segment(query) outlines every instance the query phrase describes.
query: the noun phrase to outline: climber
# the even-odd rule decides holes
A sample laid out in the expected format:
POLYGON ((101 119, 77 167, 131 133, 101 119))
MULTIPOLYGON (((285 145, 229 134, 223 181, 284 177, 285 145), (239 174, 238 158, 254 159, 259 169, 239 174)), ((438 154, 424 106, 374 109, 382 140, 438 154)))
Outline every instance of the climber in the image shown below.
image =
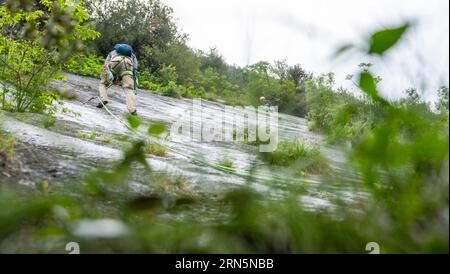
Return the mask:
POLYGON ((259 98, 259 100, 262 106, 267 113, 268 110, 268 112, 272 111, 272 106, 270 102, 266 97, 263 96, 259 98))
POLYGON ((115 82, 121 81, 122 87, 125 91, 127 108, 131 115, 137 115, 136 104, 136 96, 135 92, 137 88, 137 60, 132 48, 132 47, 126 44, 116 44, 112 52, 109 53, 104 64, 102 73, 101 74, 101 81, 99 87, 99 96, 102 102, 97 105, 98 108, 101 108, 108 103, 107 88, 111 86, 115 82))

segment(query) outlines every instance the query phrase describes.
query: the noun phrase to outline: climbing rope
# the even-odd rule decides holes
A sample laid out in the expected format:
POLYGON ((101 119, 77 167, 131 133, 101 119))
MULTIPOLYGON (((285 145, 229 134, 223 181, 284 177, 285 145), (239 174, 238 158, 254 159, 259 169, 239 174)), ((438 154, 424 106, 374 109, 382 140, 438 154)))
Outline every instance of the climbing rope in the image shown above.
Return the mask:
MULTIPOLYGON (((224 166, 219 164, 211 163, 204 159, 199 158, 179 151, 165 144, 161 144, 168 150, 171 152, 192 160, 220 171, 241 176, 270 180, 274 180, 274 179, 282 181, 293 181, 303 183, 317 183, 319 182, 314 180, 308 179, 302 179, 270 174, 260 172, 256 173, 246 170, 224 166)), ((144 139, 150 139, 149 136, 138 131, 127 123, 122 120, 109 110, 100 98, 97 95, 97 98, 103 106, 107 113, 131 131, 139 136, 144 139)))

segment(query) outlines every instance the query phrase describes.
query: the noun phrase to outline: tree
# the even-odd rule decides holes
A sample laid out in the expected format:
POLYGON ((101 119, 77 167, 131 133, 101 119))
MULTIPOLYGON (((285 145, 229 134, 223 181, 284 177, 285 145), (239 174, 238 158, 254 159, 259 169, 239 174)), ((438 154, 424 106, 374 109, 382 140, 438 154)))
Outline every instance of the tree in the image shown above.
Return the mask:
MULTIPOLYGON (((0 9, 0 71, 1 69, 0 82, 8 83, 2 90, 4 102, 6 92, 11 93, 9 105, 12 110, 19 111, 51 111, 52 102, 57 96, 47 90, 49 82, 58 77, 58 73, 61 68, 61 64, 71 56, 74 51, 81 49, 80 42, 95 37, 99 34, 92 30, 89 25, 82 25, 90 16, 83 9, 82 2, 68 0, 50 1, 46 0, 34 1, 25 1, 7 1, 0 9)), ((3 107, 7 104, 3 103, 3 107)))
POLYGON ((187 35, 180 33, 173 18, 173 10, 158 0, 135 1, 127 0, 123 1, 111 0, 95 0, 91 2, 90 8, 93 12, 95 25, 96 30, 103 34, 100 38, 92 41, 91 46, 96 53, 104 56, 111 51, 113 46, 118 43, 126 43, 132 45, 140 63, 140 68, 155 75, 162 74, 158 71, 168 66, 172 66, 176 69, 177 75, 178 83, 185 84, 190 82, 199 75, 199 59, 194 51, 186 45, 187 35))
POLYGON ((200 73, 199 68, 199 60, 193 51, 185 43, 185 41, 174 41, 171 45, 164 50, 157 48, 152 48, 151 46, 145 47, 144 54, 140 57, 146 60, 151 59, 155 66, 155 72, 160 75, 160 70, 165 67, 170 65, 176 68, 177 73, 178 77, 178 83, 185 85, 191 82, 195 79, 198 78, 200 73))
POLYGON ((306 71, 302 68, 300 64, 296 64, 295 66, 289 67, 287 71, 288 79, 294 82, 297 86, 304 85, 304 84, 307 80, 311 80, 313 77, 312 73, 310 73, 306 71))
POLYGON ((442 86, 438 91, 438 100, 436 104, 436 109, 439 113, 446 114, 448 115, 449 111, 449 91, 448 87, 442 86))
POLYGON ((226 74, 228 67, 223 57, 214 46, 210 48, 208 53, 199 52, 200 58, 200 69, 203 71, 209 68, 213 69, 217 72, 224 74, 226 74))

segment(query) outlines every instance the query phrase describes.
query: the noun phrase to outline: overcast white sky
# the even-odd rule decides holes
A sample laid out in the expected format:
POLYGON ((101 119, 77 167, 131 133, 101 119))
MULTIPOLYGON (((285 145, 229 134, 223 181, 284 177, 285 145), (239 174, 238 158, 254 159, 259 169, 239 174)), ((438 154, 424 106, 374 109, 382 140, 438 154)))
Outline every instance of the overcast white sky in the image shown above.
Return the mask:
POLYGON ((436 87, 449 84, 449 0, 338 0, 229 0, 161 0, 173 8, 179 27, 190 36, 189 45, 197 49, 206 50, 214 45, 225 58, 228 63, 244 66, 262 60, 271 62, 285 58, 289 64, 299 63, 306 69, 316 74, 325 73, 330 71, 335 72, 338 86, 350 87, 350 83, 345 80, 345 75, 356 72, 359 62, 371 62, 375 64, 374 71, 383 78, 381 89, 384 94, 392 98, 400 97, 403 89, 414 86, 426 91, 424 95, 427 100, 434 100, 436 87), (397 25, 407 20, 415 22, 415 26, 408 34, 404 42, 394 49, 383 59, 370 59, 358 54, 334 59, 330 57, 338 46, 348 42, 361 43, 370 32, 379 28, 397 25))

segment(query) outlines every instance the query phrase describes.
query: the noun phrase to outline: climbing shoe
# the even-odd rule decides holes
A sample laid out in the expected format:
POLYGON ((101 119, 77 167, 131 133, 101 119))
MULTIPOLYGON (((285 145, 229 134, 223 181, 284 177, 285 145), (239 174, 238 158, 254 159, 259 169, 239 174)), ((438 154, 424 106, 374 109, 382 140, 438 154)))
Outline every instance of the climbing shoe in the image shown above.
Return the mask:
POLYGON ((103 105, 109 104, 108 103, 108 101, 103 101, 103 104, 100 102, 101 103, 97 103, 99 104, 95 107, 99 108, 103 108, 103 105))

